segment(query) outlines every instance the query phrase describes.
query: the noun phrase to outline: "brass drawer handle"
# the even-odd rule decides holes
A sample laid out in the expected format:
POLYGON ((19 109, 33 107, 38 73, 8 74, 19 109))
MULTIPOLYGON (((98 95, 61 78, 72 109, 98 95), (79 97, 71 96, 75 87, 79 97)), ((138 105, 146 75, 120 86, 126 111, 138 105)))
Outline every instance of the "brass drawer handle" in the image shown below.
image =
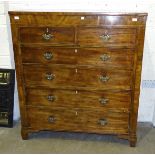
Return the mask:
POLYGON ((49 95, 47 97, 48 102, 49 101, 54 102, 56 98, 55 96, 49 95))
POLYGON ((104 105, 108 103, 109 101, 109 99, 104 98, 100 98, 99 101, 102 105, 104 105))
POLYGON ((49 33, 49 29, 47 28, 45 33, 42 35, 43 39, 48 40, 49 40, 55 36, 49 33))
POLYGON ((107 41, 111 39, 109 35, 107 34, 103 34, 105 35, 101 35, 100 37, 103 41, 107 41))
POLYGON ((106 61, 110 59, 110 56, 106 54, 104 54, 100 56, 100 58, 102 61, 106 61))
POLYGON ((108 121, 104 118, 102 119, 100 119, 98 123, 102 126, 104 126, 108 124, 108 121))
POLYGON ((53 80, 55 77, 55 75, 50 73, 47 73, 45 76, 47 80, 53 80))
POLYGON ((48 40, 49 40, 54 36, 51 34, 46 34, 46 33, 42 35, 43 39, 48 40))
POLYGON ((105 76, 100 76, 99 78, 101 82, 107 82, 110 78, 111 77, 105 76))
POLYGON ((50 123, 54 123, 56 119, 55 118, 54 116, 49 116, 48 119, 49 124, 50 123))
POLYGON ((48 52, 44 53, 44 58, 47 60, 51 60, 53 58, 53 54, 51 52, 48 52))

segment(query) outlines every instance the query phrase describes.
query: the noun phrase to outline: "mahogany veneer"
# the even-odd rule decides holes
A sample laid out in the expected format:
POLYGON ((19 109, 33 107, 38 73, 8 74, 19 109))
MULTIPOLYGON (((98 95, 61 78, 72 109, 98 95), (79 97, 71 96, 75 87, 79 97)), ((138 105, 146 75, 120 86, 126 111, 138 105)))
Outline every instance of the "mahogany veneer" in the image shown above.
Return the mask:
POLYGON ((145 27, 147 13, 80 13, 42 12, 9 12, 10 16, 12 32, 15 60, 19 95, 22 127, 21 131, 23 139, 27 139, 29 133, 36 132, 43 130, 84 132, 106 134, 114 134, 121 138, 129 139, 131 147, 136 145, 136 134, 137 120, 140 86, 142 61, 145 27))

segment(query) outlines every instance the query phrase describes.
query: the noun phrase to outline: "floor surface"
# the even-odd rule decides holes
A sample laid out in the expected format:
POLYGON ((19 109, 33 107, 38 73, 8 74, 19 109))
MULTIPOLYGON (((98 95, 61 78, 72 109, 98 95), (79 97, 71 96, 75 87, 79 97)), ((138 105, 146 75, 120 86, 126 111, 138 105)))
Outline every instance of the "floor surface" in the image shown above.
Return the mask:
POLYGON ((129 147, 128 141, 120 139, 114 136, 101 135, 93 134, 78 133, 56 132, 43 132, 31 134, 29 137, 29 140, 22 140, 20 134, 20 123, 16 123, 16 125, 12 128, 0 128, 0 153, 46 153, 65 153, 63 154, 69 153, 67 154, 74 153, 72 154, 79 153, 85 153, 83 154, 89 153, 93 154, 94 153, 98 154, 99 153, 112 153, 110 154, 117 153, 142 153, 155 153, 155 128, 154 128, 148 123, 142 123, 138 124, 138 140, 137 145, 135 148, 131 147, 129 147))

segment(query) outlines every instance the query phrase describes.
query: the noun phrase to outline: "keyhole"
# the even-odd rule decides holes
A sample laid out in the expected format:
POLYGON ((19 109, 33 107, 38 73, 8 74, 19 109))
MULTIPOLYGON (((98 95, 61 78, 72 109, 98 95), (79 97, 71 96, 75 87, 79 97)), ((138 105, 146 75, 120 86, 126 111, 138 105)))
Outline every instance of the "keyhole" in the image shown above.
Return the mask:
POLYGON ((49 30, 47 27, 47 32, 48 34, 49 30))
POLYGON ((78 71, 78 69, 75 69, 76 74, 78 71))
POLYGON ((77 49, 75 49, 75 53, 77 53, 77 49))
POLYGON ((78 114, 77 110, 75 113, 76 117, 78 114))
POLYGON ((76 89, 75 94, 78 94, 78 91, 76 89))

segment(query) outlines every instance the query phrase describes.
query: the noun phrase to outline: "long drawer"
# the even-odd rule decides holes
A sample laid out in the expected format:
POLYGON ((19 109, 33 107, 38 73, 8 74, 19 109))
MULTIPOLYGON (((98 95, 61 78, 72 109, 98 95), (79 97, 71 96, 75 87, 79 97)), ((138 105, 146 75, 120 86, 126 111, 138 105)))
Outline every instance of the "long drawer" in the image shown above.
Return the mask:
POLYGON ((136 41, 136 29, 128 28, 129 29, 117 28, 106 28, 86 27, 82 27, 78 29, 77 37, 77 41, 79 45, 84 46, 103 46, 107 44, 112 45, 119 45, 123 47, 125 45, 127 45, 129 47, 135 45, 136 41))
POLYGON ((55 44, 59 44, 63 45, 64 44, 74 44, 75 40, 75 32, 73 27, 21 27, 19 31, 20 31, 20 39, 21 43, 46 43, 55 44))
POLYGON ((123 49, 103 48, 69 48, 41 47, 22 47, 21 50, 23 63, 34 63, 53 64, 69 64, 88 65, 115 67, 121 69, 131 69, 133 65, 133 62, 134 50, 130 49, 123 49))
POLYGON ((45 130, 50 130, 50 129, 58 131, 85 131, 95 133, 111 133, 115 134, 120 133, 128 133, 128 125, 129 115, 126 113, 121 112, 115 113, 108 111, 102 112, 104 111, 96 111, 94 110, 88 111, 85 109, 70 109, 70 110, 62 108, 57 108, 49 110, 48 108, 42 108, 30 107, 32 108, 27 108, 27 112, 28 116, 29 126, 34 129, 45 130))
POLYGON ((50 106, 51 108, 55 107, 59 107, 76 108, 74 107, 80 108, 105 109, 110 108, 108 109, 113 109, 116 111, 128 111, 130 106, 131 101, 130 94, 129 92, 119 92, 111 91, 113 92, 103 91, 89 91, 75 90, 71 90, 51 89, 37 89, 33 88, 29 89, 29 87, 26 91, 26 101, 27 105, 40 106, 50 106))
POLYGON ((130 87, 132 78, 132 72, 127 70, 123 70, 96 68, 90 68, 74 66, 56 65, 52 65, 51 67, 38 65, 24 65, 23 67, 25 83, 28 86, 33 85, 44 86, 48 86, 49 88, 56 87, 66 87, 70 86, 75 87, 89 87, 87 88, 93 87, 97 89, 128 89, 129 91, 130 87))
MULTIPOLYGON (((64 13, 60 13, 56 12, 57 13, 52 12, 52 14, 50 13, 46 14, 46 16, 42 15, 26 14, 20 14, 20 20, 15 20, 13 15, 10 16, 11 23, 16 24, 22 24, 27 26, 32 25, 37 23, 37 25, 49 25, 60 26, 58 25, 65 26, 75 26, 79 25, 92 26, 96 26, 103 25, 103 26, 107 25, 111 26, 116 25, 138 25, 143 25, 145 24, 146 16, 144 15, 108 15, 96 13, 76 13, 76 15, 74 14, 68 13, 64 15, 64 13), (137 21, 134 21, 135 20, 137 21)), ((19 16, 19 13, 18 14, 19 16)))

